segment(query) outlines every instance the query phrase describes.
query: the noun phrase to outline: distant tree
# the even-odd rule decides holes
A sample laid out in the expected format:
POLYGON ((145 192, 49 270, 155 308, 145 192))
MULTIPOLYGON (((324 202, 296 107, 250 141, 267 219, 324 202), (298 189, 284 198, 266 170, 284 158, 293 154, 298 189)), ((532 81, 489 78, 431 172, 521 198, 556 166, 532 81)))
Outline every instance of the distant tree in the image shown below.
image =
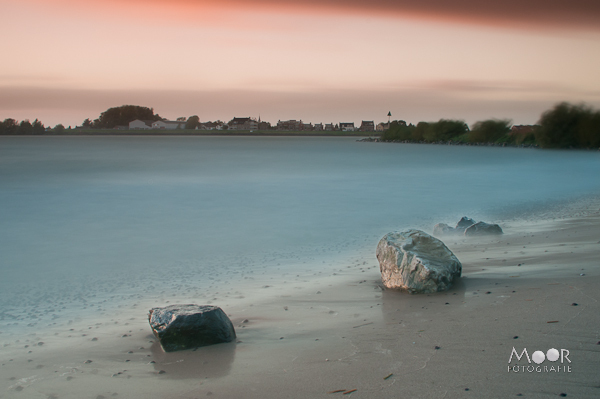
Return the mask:
POLYGON ((57 133, 62 133, 66 130, 65 129, 64 125, 61 124, 57 124, 53 129, 54 132, 57 133))
POLYGON ((392 121, 388 129, 381 135, 380 139, 383 141, 411 141, 412 139, 413 132, 416 128, 412 125, 407 125, 403 119, 398 121, 392 121))
POLYGON ((17 134, 19 126, 16 120, 11 118, 7 118, 7 119, 0 123, 0 134, 4 134, 9 135, 17 134))
POLYGON ((503 120, 491 119, 489 120, 479 121, 474 124, 473 127, 468 134, 469 141, 477 143, 492 143, 506 137, 510 131, 511 120, 503 120))
POLYGON ((424 139, 429 142, 444 141, 448 141, 463 135, 468 132, 468 127, 464 121, 440 119, 438 122, 430 123, 424 133, 424 139))
POLYGON ((144 120, 161 120, 160 115, 155 115, 152 108, 132 105, 123 105, 123 106, 111 108, 101 114, 97 121, 94 121, 94 128, 113 128, 119 125, 127 125, 132 121, 137 119, 144 120))
POLYGON ((177 121, 184 122, 186 121, 186 117, 179 117, 175 120, 177 121))
POLYGON ((29 120, 25 119, 19 124, 18 133, 18 134, 27 135, 31 135, 33 132, 33 127, 29 120))
POLYGON ((88 128, 88 129, 92 127, 92 121, 88 118, 86 118, 82 123, 81 127, 82 126, 84 128, 88 128))
POLYGON ((600 145, 600 112, 594 111, 586 105, 574 105, 564 102, 557 105, 552 109, 543 113, 539 122, 540 127, 535 130, 535 139, 542 148, 563 148, 578 147, 582 148, 597 147, 600 145))
POLYGON ((427 122, 419 122, 416 126, 415 130, 413 132, 412 136, 412 140, 416 142, 420 142, 425 140, 425 132, 429 129, 429 125, 431 125, 427 122))
POLYGON ((600 111, 594 111, 596 112, 591 112, 583 117, 579 124, 578 132, 577 136, 578 142, 580 147, 589 148, 600 148, 600 111))
POLYGON ((195 129, 200 125, 199 118, 197 115, 193 115, 188 118, 185 125, 185 129, 195 129))
POLYGON ((36 118, 32 125, 33 130, 33 134, 44 134, 45 132, 45 128, 42 122, 37 119, 36 118))

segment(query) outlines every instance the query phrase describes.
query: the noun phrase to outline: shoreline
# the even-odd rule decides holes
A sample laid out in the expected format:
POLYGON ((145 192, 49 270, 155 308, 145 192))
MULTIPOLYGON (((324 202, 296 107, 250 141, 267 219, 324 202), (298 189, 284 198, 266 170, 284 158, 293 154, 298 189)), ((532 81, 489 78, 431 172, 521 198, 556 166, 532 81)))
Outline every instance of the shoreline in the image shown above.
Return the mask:
POLYGON ((73 129, 69 132, 58 133, 48 132, 40 134, 18 135, 20 134, 2 134, 0 137, 65 137, 88 136, 164 136, 168 137, 187 136, 205 136, 228 137, 244 136, 273 137, 287 136, 294 137, 355 137, 359 138, 376 136, 375 132, 368 134, 370 132, 353 132, 335 131, 331 132, 325 131, 320 132, 312 131, 246 131, 242 130, 222 131, 176 130, 118 130, 114 129, 86 130, 78 130, 73 129))
MULTIPOLYGON (((506 397, 521 394, 527 397, 557 396, 562 393, 591 397, 597 394, 600 384, 596 369, 600 358, 600 299, 597 289, 600 279, 597 255, 600 244, 600 198, 590 196, 525 217, 514 216, 503 221, 504 236, 469 238, 458 236, 440 237, 463 263, 463 277, 450 291, 427 295, 413 295, 381 289, 378 265, 373 249, 338 261, 326 275, 306 276, 289 275, 276 280, 254 280, 244 295, 223 292, 209 302, 223 308, 233 321, 240 342, 166 354, 157 345, 146 320, 147 309, 161 305, 146 298, 98 322, 92 319, 75 321, 69 329, 43 331, 16 339, 0 334, 3 350, 0 397, 65 398, 131 396, 152 398, 241 397, 333 397, 329 392, 344 389, 350 396, 370 398, 409 397, 506 397), (571 372, 535 373, 506 371, 513 346, 520 352, 553 348, 570 350, 571 372)), ((175 295, 167 303, 186 302, 175 295)))

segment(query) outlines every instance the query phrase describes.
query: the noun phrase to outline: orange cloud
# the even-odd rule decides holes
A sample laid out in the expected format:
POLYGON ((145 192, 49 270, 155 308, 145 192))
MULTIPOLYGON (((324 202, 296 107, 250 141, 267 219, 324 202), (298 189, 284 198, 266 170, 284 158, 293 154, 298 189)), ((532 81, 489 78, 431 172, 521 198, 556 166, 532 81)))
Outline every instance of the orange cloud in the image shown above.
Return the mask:
MULTIPOLYGON (((71 9, 84 7, 105 10, 116 16, 124 14, 145 16, 152 15, 163 19, 177 17, 202 23, 211 23, 214 19, 227 20, 229 11, 290 12, 316 13, 334 15, 339 13, 394 17, 398 16, 444 20, 488 25, 515 26, 522 28, 562 27, 600 30, 600 2, 593 0, 507 0, 500 2, 496 1, 466 0, 274 0, 93 0, 84 1, 78 0, 44 0, 43 3, 52 2, 62 4, 71 9)), ((250 26, 252 21, 247 21, 250 26)))

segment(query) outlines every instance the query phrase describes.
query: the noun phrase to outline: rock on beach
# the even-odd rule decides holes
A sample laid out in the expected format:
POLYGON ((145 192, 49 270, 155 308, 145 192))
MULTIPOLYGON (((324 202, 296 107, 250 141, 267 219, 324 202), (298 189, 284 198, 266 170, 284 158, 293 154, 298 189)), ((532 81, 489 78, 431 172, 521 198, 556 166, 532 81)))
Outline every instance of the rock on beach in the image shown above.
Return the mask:
POLYGON ((457 223, 456 227, 453 228, 444 223, 439 223, 434 226, 433 233, 435 236, 452 235, 461 234, 466 236, 470 236, 494 234, 504 234, 500 226, 496 224, 489 224, 481 221, 479 222, 465 216, 457 223))
POLYGON ((232 323, 222 309, 216 306, 185 304, 183 305, 173 305, 161 308, 151 308, 148 316, 151 329, 165 352, 169 352, 234 341, 236 334, 232 323))
POLYGON ((376 255, 379 263, 384 286, 391 289, 399 289, 414 293, 432 293, 449 289, 454 281, 461 276, 462 265, 458 259, 443 242, 420 230, 411 229, 401 232, 395 232, 389 233, 382 238, 377 246, 376 255))
POLYGON ((499 225, 495 224, 490 224, 483 222, 479 222, 472 225, 465 229, 464 235, 467 236, 479 235, 496 234, 503 234, 503 232, 499 225))

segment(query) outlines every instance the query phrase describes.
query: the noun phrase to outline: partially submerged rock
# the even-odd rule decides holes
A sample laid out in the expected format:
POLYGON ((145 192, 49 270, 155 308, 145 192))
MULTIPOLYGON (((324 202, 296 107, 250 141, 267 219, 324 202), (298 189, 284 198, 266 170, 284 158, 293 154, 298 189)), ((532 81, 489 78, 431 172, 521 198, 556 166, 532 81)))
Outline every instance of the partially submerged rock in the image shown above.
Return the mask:
POLYGON ((462 266, 457 258, 443 242, 420 230, 411 229, 406 231, 389 233, 382 238, 377 247, 376 253, 380 266, 383 284, 388 288, 406 290, 412 293, 430 293, 446 290, 450 288, 454 280, 461 276, 462 266))
POLYGON ((455 228, 453 228, 448 225, 443 223, 439 223, 434 226, 433 234, 437 236, 459 234, 463 234, 466 236, 493 234, 503 234, 503 232, 499 225, 495 224, 490 224, 483 222, 478 222, 465 216, 460 219, 455 228))
POLYGON ((496 234, 504 234, 500 226, 496 224, 490 224, 483 222, 479 222, 474 224, 467 228, 464 232, 465 236, 481 235, 496 234))
POLYGON ((236 337, 233 325, 222 309, 216 306, 186 304, 188 305, 173 305, 162 308, 151 308, 148 315, 151 328, 165 352, 169 352, 233 341, 236 337))
POLYGON ((453 228, 448 225, 444 223, 439 223, 434 226, 433 233, 433 235, 438 236, 456 234, 460 232, 456 230, 458 229, 453 228))
POLYGON ((461 233, 463 232, 469 227, 476 223, 476 221, 472 219, 465 216, 460 219, 456 226, 456 230, 460 231, 461 233))

